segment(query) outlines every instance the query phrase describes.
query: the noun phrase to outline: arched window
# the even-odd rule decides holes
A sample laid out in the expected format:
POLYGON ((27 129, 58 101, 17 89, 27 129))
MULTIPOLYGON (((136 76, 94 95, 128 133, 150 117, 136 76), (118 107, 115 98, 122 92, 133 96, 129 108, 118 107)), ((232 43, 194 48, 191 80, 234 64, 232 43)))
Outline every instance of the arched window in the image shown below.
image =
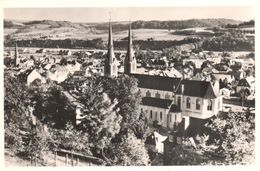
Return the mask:
POLYGON ((191 101, 192 100, 188 97, 187 96, 186 103, 186 108, 190 109, 191 101))
POLYGON ((147 98, 148 97, 151 97, 151 92, 148 90, 146 93, 147 98))
POLYGON ((196 110, 200 110, 201 106, 201 99, 196 99, 196 110))
POLYGON ((162 116, 163 118, 162 113, 162 112, 160 112, 160 120, 162 120, 162 116))
POLYGON ((208 100, 208 103, 207 110, 211 111, 212 109, 212 100, 208 100))
POLYGON ((160 95, 158 91, 155 95, 156 98, 160 98, 160 95))
POLYGON ((150 110, 150 117, 152 120, 153 117, 152 110, 150 110))
POLYGON ((167 93, 166 92, 165 99, 170 99, 170 95, 167 93))

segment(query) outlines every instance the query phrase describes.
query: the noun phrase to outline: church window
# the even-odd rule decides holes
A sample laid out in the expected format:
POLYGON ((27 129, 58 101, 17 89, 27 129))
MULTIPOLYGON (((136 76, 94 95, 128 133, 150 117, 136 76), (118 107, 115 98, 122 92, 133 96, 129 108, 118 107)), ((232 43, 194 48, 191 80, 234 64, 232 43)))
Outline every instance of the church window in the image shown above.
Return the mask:
POLYGON ((166 92, 165 99, 170 99, 170 95, 167 93, 166 92))
POLYGON ((212 100, 208 100, 208 103, 207 110, 212 111, 212 100))
POLYGON ((188 97, 187 96, 186 103, 186 108, 190 109, 191 101, 192 100, 188 97))
POLYGON ((162 120, 162 112, 160 112, 160 120, 162 120))
POLYGON ((150 117, 152 120, 153 117, 152 110, 150 110, 150 117))
POLYGON ((201 99, 196 99, 196 110, 200 110, 201 106, 201 99))

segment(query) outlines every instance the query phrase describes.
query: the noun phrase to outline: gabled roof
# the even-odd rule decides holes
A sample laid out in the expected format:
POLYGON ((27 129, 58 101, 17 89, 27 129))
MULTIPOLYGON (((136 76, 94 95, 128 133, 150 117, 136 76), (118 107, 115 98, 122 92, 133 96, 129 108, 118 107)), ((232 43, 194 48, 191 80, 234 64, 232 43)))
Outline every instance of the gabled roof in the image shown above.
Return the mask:
POLYGON ((176 89, 181 79, 179 78, 167 77, 151 75, 131 74, 129 75, 132 76, 138 80, 138 87, 141 88, 151 89, 167 91, 174 91, 174 86, 176 89))
POLYGON ((248 78, 244 78, 240 80, 237 86, 251 87, 255 82, 255 81, 254 77, 246 77, 248 78))
POLYGON ((156 107, 160 108, 169 109, 172 103, 172 100, 166 99, 155 98, 149 97, 143 97, 141 103, 142 105, 156 107))
POLYGON ((182 80, 177 89, 176 94, 182 94, 186 96, 200 97, 202 98, 211 99, 215 98, 220 95, 214 90, 214 89, 210 82, 205 81, 189 80, 182 80), (182 91, 182 86, 185 89, 183 90, 182 91))
POLYGON ((167 136, 164 136, 155 131, 149 135, 146 139, 145 144, 156 145, 157 143, 161 143, 167 139, 167 136), (157 138, 157 142, 156 140, 157 138))

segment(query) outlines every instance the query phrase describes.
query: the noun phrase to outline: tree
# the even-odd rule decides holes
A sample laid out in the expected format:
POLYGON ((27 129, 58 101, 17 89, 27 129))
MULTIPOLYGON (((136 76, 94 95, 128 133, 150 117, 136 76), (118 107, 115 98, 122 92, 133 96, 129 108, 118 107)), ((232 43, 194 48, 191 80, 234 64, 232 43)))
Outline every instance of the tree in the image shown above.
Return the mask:
POLYGON ((83 118, 81 122, 78 126, 78 129, 89 133, 89 139, 93 146, 102 149, 106 147, 110 142, 113 137, 119 132, 120 128, 120 124, 122 117, 116 113, 116 109, 115 107, 117 103, 117 99, 111 100, 107 94, 102 92, 102 88, 99 84, 95 84, 95 79, 93 78, 87 81, 87 85, 79 99, 83 106, 83 118))
POLYGON ((63 129, 55 129, 57 128, 51 129, 52 135, 52 140, 53 138, 52 144, 53 142, 52 147, 55 148, 59 148, 69 150, 73 152, 77 152, 82 153, 86 155, 92 155, 90 148, 88 136, 88 132, 80 130, 77 130, 74 125, 70 122, 69 121, 63 129))
POLYGON ((60 61, 60 65, 67 65, 67 59, 63 57, 62 58, 60 61))
POLYGON ((27 107, 27 99, 26 86, 21 83, 17 78, 12 76, 9 72, 5 71, 4 76, 4 117, 5 139, 5 147, 9 147, 11 149, 16 153, 18 153, 23 150, 23 143, 22 139, 21 132, 27 132, 30 130, 31 126, 29 111, 27 107))
POLYGON ((129 134, 122 142, 113 144, 107 155, 111 158, 111 164, 114 165, 136 166, 146 166, 150 163, 148 154, 144 145, 144 141, 143 143, 142 140, 138 140, 134 134, 129 134))
POLYGON ((250 164, 254 163, 255 158, 254 153, 255 155, 255 119, 253 114, 248 111, 246 112, 232 112, 217 118, 213 119, 212 122, 206 125, 207 131, 204 136, 198 137, 197 139, 200 143, 197 149, 201 151, 203 155, 209 156, 209 161, 203 164, 224 164, 228 165, 241 164, 250 164))
POLYGON ((34 104, 34 109, 33 114, 42 122, 49 125, 50 127, 61 128, 65 127, 66 123, 69 121, 75 121, 74 113, 74 109, 75 110, 73 106, 65 96, 62 91, 63 91, 62 87, 56 85, 52 83, 48 84, 40 85, 35 85, 33 84, 30 86, 28 91, 30 95, 29 97, 30 101, 34 104))

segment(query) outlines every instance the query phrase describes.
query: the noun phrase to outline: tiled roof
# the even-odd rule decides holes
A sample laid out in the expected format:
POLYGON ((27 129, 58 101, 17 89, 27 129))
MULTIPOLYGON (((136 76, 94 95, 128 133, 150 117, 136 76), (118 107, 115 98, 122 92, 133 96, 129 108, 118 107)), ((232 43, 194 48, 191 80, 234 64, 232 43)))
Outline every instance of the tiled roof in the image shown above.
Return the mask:
POLYGON ((199 97, 209 99, 217 98, 218 94, 214 89, 210 82, 205 81, 189 80, 182 80, 180 84, 177 89, 176 94, 182 94, 183 92, 183 95, 188 96, 199 97), (184 90, 181 89, 184 88, 184 90))
POLYGON ((160 76, 150 75, 132 74, 129 75, 132 76, 138 80, 138 87, 143 88, 159 90, 168 91, 174 91, 174 86, 176 89, 181 79, 179 78, 166 77, 160 76))
POLYGON ((142 100, 141 104, 147 106, 151 106, 160 108, 169 109, 171 104, 172 104, 172 100, 166 99, 155 98, 149 97, 143 97, 142 100))

